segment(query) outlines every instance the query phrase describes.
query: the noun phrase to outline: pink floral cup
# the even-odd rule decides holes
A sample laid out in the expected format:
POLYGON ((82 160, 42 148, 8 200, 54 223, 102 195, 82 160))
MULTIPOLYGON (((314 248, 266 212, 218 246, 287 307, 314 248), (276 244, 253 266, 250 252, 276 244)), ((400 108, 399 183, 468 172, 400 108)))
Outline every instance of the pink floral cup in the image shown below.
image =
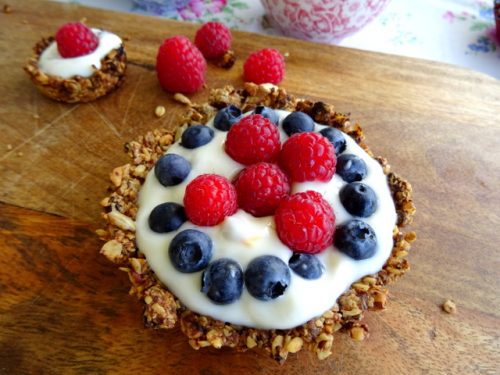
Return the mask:
POLYGON ((271 24, 285 35, 301 39, 327 43, 334 43, 339 41, 343 38, 356 32, 372 20, 382 11, 389 0, 261 0, 271 24))

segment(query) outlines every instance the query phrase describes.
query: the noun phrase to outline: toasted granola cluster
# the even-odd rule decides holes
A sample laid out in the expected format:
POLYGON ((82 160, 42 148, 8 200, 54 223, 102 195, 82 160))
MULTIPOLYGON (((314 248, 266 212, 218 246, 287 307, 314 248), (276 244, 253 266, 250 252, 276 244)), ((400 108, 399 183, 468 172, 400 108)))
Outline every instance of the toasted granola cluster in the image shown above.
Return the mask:
POLYGON ((38 62, 41 54, 54 40, 53 36, 48 38, 44 38, 35 45, 34 49, 35 55, 29 60, 24 69, 30 77, 32 81, 43 94, 54 100, 68 103, 89 102, 107 94, 117 88, 123 83, 125 76, 127 58, 123 46, 108 53, 101 61, 101 68, 95 71, 93 75, 89 77, 76 76, 71 78, 66 79, 56 76, 48 75, 41 71, 38 66, 38 62))
POLYGON ((178 321, 191 346, 195 349, 210 346, 215 348, 230 347, 240 351, 255 348, 262 349, 278 362, 285 361, 289 353, 295 353, 304 348, 315 353, 320 360, 331 355, 335 331, 348 331, 353 340, 362 340, 368 336, 368 326, 362 321, 365 311, 385 309, 388 291, 385 286, 404 274, 409 268, 407 258, 412 242, 417 238, 414 232, 404 233, 401 228, 411 223, 415 210, 412 199, 412 188, 408 182, 390 171, 390 167, 385 158, 376 157, 386 175, 395 203, 398 220, 393 232, 394 245, 390 256, 380 273, 364 277, 356 282, 343 294, 339 297, 335 305, 321 316, 293 329, 281 330, 264 330, 233 325, 190 311, 157 279, 144 257, 135 245, 135 218, 137 211, 137 198, 138 192, 148 172, 183 130, 193 124, 206 123, 219 109, 233 103, 245 112, 261 105, 284 110, 307 112, 316 122, 337 128, 350 135, 369 155, 374 156, 364 142, 364 135, 359 124, 352 124, 347 116, 335 111, 334 107, 325 103, 296 98, 286 93, 284 89, 268 84, 258 85, 246 83, 243 89, 238 90, 230 86, 212 90, 208 103, 200 105, 182 101, 190 108, 180 120, 180 127, 176 133, 163 129, 154 130, 136 140, 126 144, 126 150, 131 159, 130 163, 114 169, 111 175, 111 194, 100 203, 104 208, 103 215, 108 224, 106 229, 99 230, 98 235, 106 242, 100 252, 127 273, 132 285, 130 292, 145 303, 144 317, 146 326, 156 328, 173 328, 178 321))

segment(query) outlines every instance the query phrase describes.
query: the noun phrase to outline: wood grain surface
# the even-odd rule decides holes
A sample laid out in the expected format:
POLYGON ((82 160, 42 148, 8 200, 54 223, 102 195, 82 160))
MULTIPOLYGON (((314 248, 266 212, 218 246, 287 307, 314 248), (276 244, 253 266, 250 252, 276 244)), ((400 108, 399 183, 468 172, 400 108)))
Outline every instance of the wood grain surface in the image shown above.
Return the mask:
MULTIPOLYGON (((282 85, 293 94, 332 103, 362 124, 373 152, 388 157, 393 169, 412 181, 418 213, 413 227, 419 238, 410 257, 414 269, 392 288, 387 311, 366 314, 372 336, 360 344, 343 335, 336 336, 334 355, 321 363, 308 353, 298 353, 280 367, 261 353, 208 350, 193 351, 178 331, 155 331, 142 328, 140 304, 127 295, 128 279, 97 253, 101 245, 93 231, 101 226, 98 203, 105 194, 110 170, 128 161, 122 144, 158 126, 175 127, 176 117, 186 109, 159 88, 154 69, 156 51, 163 38, 177 34, 193 37, 196 25, 39 1, 12 1, 12 14, 0 13, 0 208, 0 374, 133 373, 270 374, 278 372, 303 375, 321 373, 358 374, 496 374, 500 373, 500 253, 498 248, 500 221, 500 83, 494 79, 471 71, 442 64, 234 31, 233 46, 239 61, 228 71, 210 65, 207 86, 241 85, 242 62, 251 51, 270 46, 289 53, 286 78, 282 85), (116 92, 91 104, 61 105, 40 95, 22 70, 36 40, 54 33, 59 24, 84 17, 91 26, 103 27, 130 39, 125 44, 130 61, 126 83, 116 92), (452 316, 441 312, 440 304, 449 297, 457 303, 458 312, 452 316), (167 106, 167 114, 158 120, 153 113, 157 104, 167 106)), ((202 102, 209 91, 205 90, 191 98, 202 102)))

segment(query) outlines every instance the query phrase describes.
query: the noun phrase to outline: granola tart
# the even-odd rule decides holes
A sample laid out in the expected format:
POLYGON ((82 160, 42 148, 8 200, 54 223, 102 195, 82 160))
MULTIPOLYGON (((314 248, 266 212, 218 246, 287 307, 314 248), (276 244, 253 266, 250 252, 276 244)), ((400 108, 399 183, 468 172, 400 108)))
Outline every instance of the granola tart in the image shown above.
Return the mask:
POLYGON ((386 176, 396 209, 397 223, 393 231, 393 246, 391 254, 381 271, 373 275, 366 276, 355 282, 337 299, 337 303, 321 315, 297 327, 289 329, 257 329, 223 322, 187 309, 178 298, 161 283, 136 245, 136 223, 138 193, 147 174, 183 130, 192 125, 207 122, 218 110, 231 104, 239 107, 244 111, 249 111, 261 104, 271 108, 305 112, 317 122, 336 128, 347 134, 373 158, 372 153, 365 143, 361 126, 350 122, 348 116, 335 111, 334 107, 325 103, 296 98, 286 93, 284 89, 269 85, 246 84, 240 91, 230 86, 212 90, 208 103, 200 105, 191 104, 187 114, 182 117, 177 133, 164 129, 156 129, 139 138, 126 144, 125 148, 131 159, 131 163, 115 168, 111 174, 111 194, 100 202, 104 209, 103 217, 107 222, 107 228, 98 231, 99 236, 106 241, 100 252, 127 273, 132 285, 130 293, 144 302, 144 320, 147 327, 162 329, 173 328, 179 320, 181 329, 194 349, 211 346, 215 348, 228 347, 241 351, 256 348, 263 350, 280 363, 286 360, 289 353, 295 353, 304 348, 315 353, 320 360, 331 355, 335 331, 347 331, 354 340, 362 340, 368 336, 368 326, 362 321, 364 313, 368 310, 385 309, 388 291, 386 285, 403 275, 409 268, 407 257, 411 244, 417 238, 414 232, 403 233, 402 228, 412 222, 415 209, 412 199, 412 189, 409 183, 391 171, 387 159, 380 157, 373 157, 381 166, 386 176))
POLYGON ((39 63, 43 52, 47 49, 55 42, 55 38, 53 36, 46 38, 42 38, 34 47, 34 56, 30 58, 24 69, 41 93, 50 98, 57 101, 69 103, 88 102, 93 101, 111 92, 117 88, 123 83, 125 76, 127 59, 123 44, 116 48, 111 49, 100 61, 101 66, 97 68, 93 66, 93 72, 90 76, 86 76, 77 74, 69 77, 62 77, 59 75, 46 73, 41 68, 39 63))

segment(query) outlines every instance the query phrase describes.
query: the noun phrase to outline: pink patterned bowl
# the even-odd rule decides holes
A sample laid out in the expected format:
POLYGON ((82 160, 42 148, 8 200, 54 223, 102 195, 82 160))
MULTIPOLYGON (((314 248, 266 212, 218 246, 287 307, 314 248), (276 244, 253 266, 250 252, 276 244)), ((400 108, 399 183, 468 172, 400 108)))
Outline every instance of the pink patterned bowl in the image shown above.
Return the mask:
POLYGON ((296 38, 326 43, 334 43, 349 35, 355 33, 376 17, 385 7, 389 0, 261 0, 271 24, 285 35, 296 38))

